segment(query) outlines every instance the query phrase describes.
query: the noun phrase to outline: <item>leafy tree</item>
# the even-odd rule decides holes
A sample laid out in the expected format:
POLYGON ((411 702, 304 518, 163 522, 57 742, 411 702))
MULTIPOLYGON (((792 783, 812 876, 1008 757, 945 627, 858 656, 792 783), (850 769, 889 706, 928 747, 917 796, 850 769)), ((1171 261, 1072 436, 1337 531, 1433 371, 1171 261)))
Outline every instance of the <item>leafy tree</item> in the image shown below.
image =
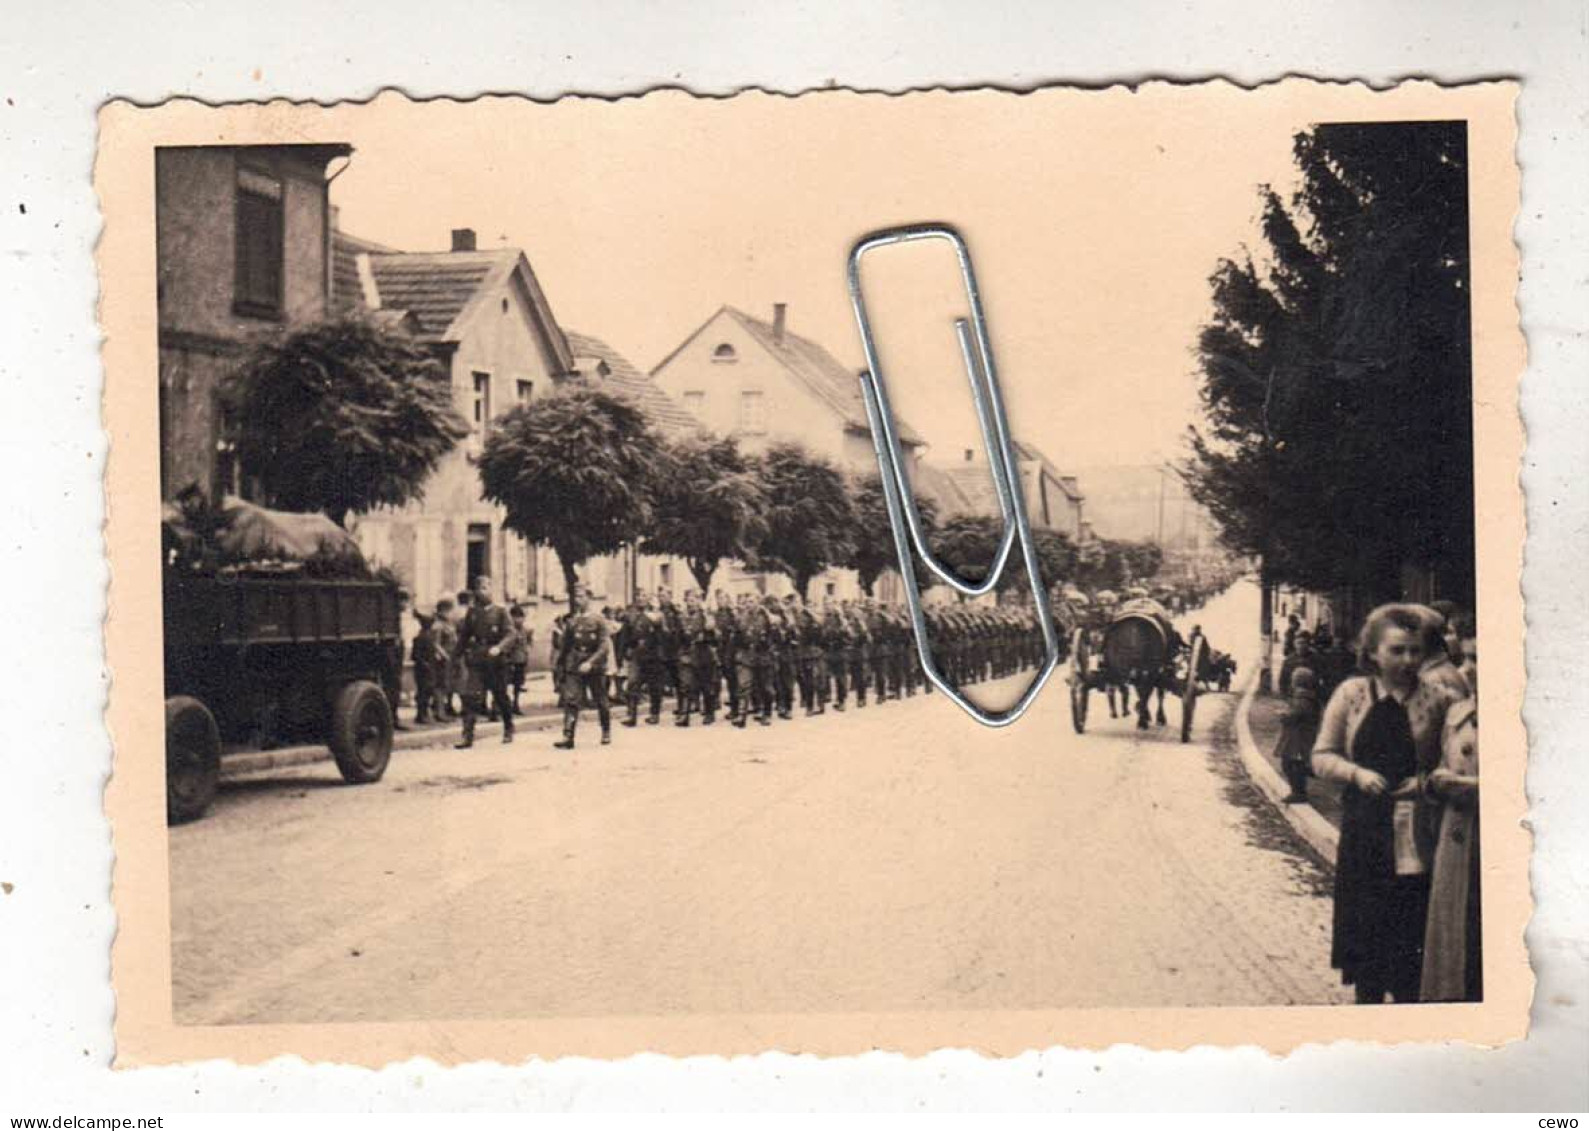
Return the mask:
MULTIPOLYGON (((1079 561, 1079 554, 1075 544, 1065 532, 1044 528, 1033 528, 1033 538, 1039 561, 1040 574, 1047 590, 1065 581, 1074 579, 1079 561)), ((1027 585, 1023 569, 1016 573, 1017 584, 1027 585)))
POLYGON ((1103 539, 1090 544, 1079 555, 1074 577, 1080 584, 1095 590, 1104 589, 1117 591, 1130 584, 1155 576, 1162 568, 1163 554, 1159 546, 1150 540, 1139 542, 1103 539))
POLYGON ((747 565, 752 569, 786 574, 801 595, 806 597, 810 580, 825 569, 851 561, 855 551, 855 514, 845 477, 831 462, 811 454, 798 444, 777 442, 759 458, 759 476, 766 501, 765 525, 748 547, 747 565))
MULTIPOLYGON (((856 524, 854 552, 845 564, 856 570, 860 587, 867 596, 872 596, 876 581, 886 569, 897 568, 898 560, 880 475, 873 473, 861 477, 853 483, 852 495, 856 524)), ((938 512, 935 500, 917 495, 918 514, 929 539, 936 529, 938 512)), ((918 565, 917 578, 920 588, 925 589, 938 582, 936 576, 918 565)))
POLYGON ((259 346, 222 387, 227 414, 246 425, 237 429, 236 450, 244 475, 257 483, 268 505, 294 511, 321 511, 341 525, 349 515, 385 505, 400 506, 418 497, 440 461, 467 433, 467 424, 454 412, 448 370, 426 346, 399 332, 387 330, 366 319, 351 317, 311 325, 259 346))
POLYGON ((1162 548, 1150 539, 1137 542, 1126 542, 1118 543, 1118 552, 1131 580, 1138 583, 1155 577, 1161 570, 1164 558, 1162 548))
MULTIPOLYGON (((955 515, 943 520, 929 541, 937 557, 963 580, 974 583, 984 579, 997 551, 1002 535, 1002 520, 996 516, 974 515, 955 515)), ((1078 552, 1072 540, 1062 532, 1038 527, 1032 531, 1041 576, 1045 589, 1074 576, 1078 563, 1078 552)), ((1013 546, 997 588, 1000 593, 1031 587, 1018 541, 1013 546)))
POLYGON ((702 593, 707 592, 718 565, 725 559, 749 557, 751 548, 766 531, 766 501, 755 460, 741 451, 734 439, 691 434, 668 443, 664 470, 655 489, 651 532, 640 545, 645 553, 677 556, 685 559, 702 593))
POLYGON ((647 532, 653 511, 649 488, 667 469, 662 444, 638 406, 589 387, 571 386, 526 405, 520 405, 494 421, 478 462, 484 497, 506 508, 505 525, 533 544, 550 546, 558 556, 571 604, 579 566, 590 558, 614 552, 647 532))
POLYGON ((1197 341, 1206 424, 1190 433, 1192 456, 1184 474, 1192 494, 1220 523, 1226 544, 1239 553, 1263 556, 1267 577, 1314 589, 1351 587, 1377 600, 1400 595, 1401 570, 1408 565, 1442 572, 1453 591, 1471 590, 1473 559, 1471 377, 1465 126, 1461 121, 1322 125, 1295 137, 1294 154, 1302 185, 1289 199, 1262 188, 1265 253, 1261 262, 1222 260, 1211 279, 1215 312, 1197 341))

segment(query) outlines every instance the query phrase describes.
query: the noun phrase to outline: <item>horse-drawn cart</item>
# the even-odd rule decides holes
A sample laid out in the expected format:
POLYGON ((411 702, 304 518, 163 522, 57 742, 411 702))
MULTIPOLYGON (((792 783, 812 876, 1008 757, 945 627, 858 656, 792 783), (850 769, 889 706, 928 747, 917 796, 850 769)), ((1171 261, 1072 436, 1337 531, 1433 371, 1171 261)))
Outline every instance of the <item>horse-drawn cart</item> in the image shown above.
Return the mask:
POLYGON ((1137 599, 1124 604, 1101 629, 1079 626, 1073 631, 1069 662, 1069 686, 1072 720, 1077 734, 1085 731, 1090 692, 1097 690, 1113 695, 1115 689, 1136 691, 1138 729, 1147 729, 1156 720, 1158 726, 1166 725, 1164 698, 1172 693, 1181 700, 1181 742, 1189 742, 1201 683, 1208 671, 1210 648, 1200 631, 1194 631, 1189 641, 1181 637, 1164 607, 1151 599, 1137 599), (1152 692, 1159 692, 1156 717, 1149 707, 1152 692))

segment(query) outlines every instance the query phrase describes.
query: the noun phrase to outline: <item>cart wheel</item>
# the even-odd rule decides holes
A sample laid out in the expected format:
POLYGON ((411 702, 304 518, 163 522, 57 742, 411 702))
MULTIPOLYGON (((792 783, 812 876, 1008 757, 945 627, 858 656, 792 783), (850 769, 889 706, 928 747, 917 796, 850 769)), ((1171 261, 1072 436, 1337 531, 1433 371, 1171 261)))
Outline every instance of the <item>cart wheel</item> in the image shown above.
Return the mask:
POLYGON ((1205 655, 1206 643, 1203 637, 1197 635, 1192 642, 1188 660, 1188 666, 1182 696, 1182 710, 1181 741, 1186 744, 1190 742, 1195 711, 1195 704, 1199 691, 1198 676, 1205 655))
POLYGON ((381 778, 389 762, 393 739, 393 719, 384 691, 377 684, 367 681, 355 681, 341 688, 337 693, 332 712, 330 746, 341 774, 347 782, 358 784, 373 782, 381 778))
POLYGON ((1089 690, 1087 682, 1088 652, 1085 633, 1082 629, 1077 629, 1073 634, 1071 647, 1069 680, 1072 722, 1075 732, 1081 735, 1085 730, 1089 690))
POLYGON ((217 725, 210 711, 197 699, 187 696, 175 696, 165 701, 166 729, 166 775, 168 824, 184 823, 201 817, 213 800, 219 779, 220 739, 217 725))

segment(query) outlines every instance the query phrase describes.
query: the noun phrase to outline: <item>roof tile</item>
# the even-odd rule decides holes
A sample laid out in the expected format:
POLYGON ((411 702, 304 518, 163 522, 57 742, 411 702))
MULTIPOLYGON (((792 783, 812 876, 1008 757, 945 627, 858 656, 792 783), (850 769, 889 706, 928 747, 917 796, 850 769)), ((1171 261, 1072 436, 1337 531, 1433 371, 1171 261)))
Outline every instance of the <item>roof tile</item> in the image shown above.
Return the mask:
POLYGON ((601 380, 601 387, 627 398, 641 408, 652 422, 665 433, 672 435, 701 431, 701 426, 695 417, 670 397, 649 378, 636 369, 627 359, 599 338, 569 330, 564 330, 570 350, 576 361, 593 358, 605 362, 609 371, 601 380))

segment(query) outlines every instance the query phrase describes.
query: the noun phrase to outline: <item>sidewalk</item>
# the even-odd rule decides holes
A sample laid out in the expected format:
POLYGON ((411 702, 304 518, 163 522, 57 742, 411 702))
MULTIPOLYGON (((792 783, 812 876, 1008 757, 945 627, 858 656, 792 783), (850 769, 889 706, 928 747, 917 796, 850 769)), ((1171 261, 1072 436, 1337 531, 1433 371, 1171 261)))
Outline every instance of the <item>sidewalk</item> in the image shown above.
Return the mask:
POLYGON ((1257 673, 1253 672, 1236 712, 1236 731, 1240 756, 1249 777, 1269 801, 1292 827, 1333 870, 1339 839, 1339 787, 1313 779, 1309 782, 1309 803, 1287 804, 1283 800, 1289 793, 1289 786, 1272 755, 1279 728, 1278 718, 1284 706, 1283 700, 1271 695, 1259 696, 1257 673))
MULTIPOLYGON (((332 752, 323 744, 274 747, 268 750, 238 749, 222 752, 220 778, 224 781, 280 769, 332 761, 332 752)), ((559 725, 561 717, 549 679, 543 676, 528 682, 520 701, 523 712, 516 720, 516 730, 523 732, 545 731, 559 725)), ((457 720, 419 725, 412 723, 413 708, 405 704, 398 713, 404 727, 393 735, 393 751, 430 748, 452 743, 460 736, 461 726, 457 720)), ((489 740, 500 736, 501 724, 482 721, 477 728, 477 737, 489 740)))
MULTIPOLYGON (((1274 753, 1281 729, 1281 718, 1286 708, 1286 700, 1280 696, 1259 694, 1254 697, 1249 714, 1250 729, 1258 753, 1279 773, 1284 773, 1274 753)), ((1307 786, 1308 801, 1333 827, 1340 828, 1342 783, 1310 777, 1307 786)))

